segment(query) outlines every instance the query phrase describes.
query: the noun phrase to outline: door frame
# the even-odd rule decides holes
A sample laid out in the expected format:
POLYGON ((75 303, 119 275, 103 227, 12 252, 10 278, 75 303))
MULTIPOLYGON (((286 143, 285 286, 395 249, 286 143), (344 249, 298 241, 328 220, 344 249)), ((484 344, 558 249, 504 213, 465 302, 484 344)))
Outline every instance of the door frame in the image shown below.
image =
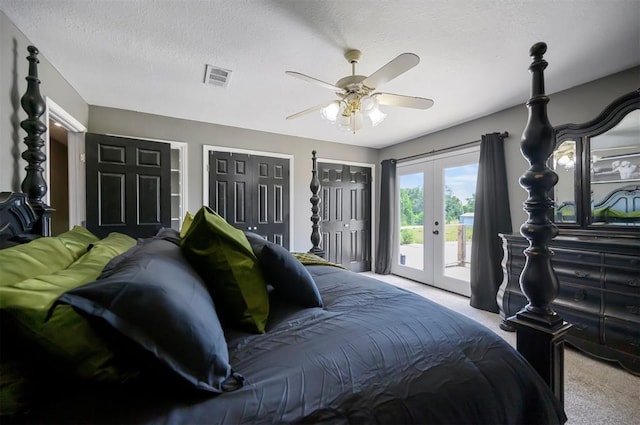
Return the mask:
POLYGON ((374 267, 376 255, 377 239, 377 233, 375 232, 376 218, 377 218, 375 204, 376 206, 376 168, 375 164, 359 162, 339 160, 327 158, 317 158, 318 163, 324 163, 344 165, 357 166, 371 169, 371 193, 370 218, 371 222, 370 224, 371 246, 370 252, 371 256, 370 261, 372 271, 374 267))
POLYGON ((247 149, 229 147, 212 145, 203 145, 203 164, 202 168, 203 172, 203 205, 209 205, 209 153, 214 151, 221 152, 245 154, 275 158, 289 159, 289 218, 290 250, 294 250, 293 238, 294 232, 294 193, 294 155, 247 149))
MULTIPOLYGON (((68 168, 69 217, 69 226, 85 224, 86 218, 86 201, 84 195, 86 191, 86 171, 83 163, 85 151, 84 142, 87 128, 49 97, 45 97, 46 106, 44 116, 47 129, 44 136, 46 158, 50 158, 50 142, 49 121, 52 120, 58 123, 67 130, 68 168)), ((48 161, 44 161, 43 165, 46 183, 49 185, 51 172, 48 161)), ((44 198, 44 202, 49 206, 52 187, 49 186, 44 198)))
MULTIPOLYGON (((412 160, 407 161, 402 163, 402 167, 418 167, 422 164, 428 162, 432 162, 431 168, 436 161, 463 155, 475 153, 479 156, 480 148, 479 144, 472 146, 435 154, 412 160)), ((400 243, 400 233, 398 230, 395 234, 395 241, 393 242, 392 267, 391 272, 403 277, 403 274, 397 274, 404 267, 398 264, 400 243)), ((436 274, 432 271, 434 282, 425 284, 445 290, 451 291, 453 290, 445 288, 439 283, 435 283, 436 274)), ((427 222, 427 214, 431 218, 430 222, 434 221, 433 210, 428 213, 425 208, 425 218, 423 226, 426 234, 427 222)), ((419 273, 414 274, 408 267, 404 269, 410 272, 405 274, 408 276, 414 275, 410 279, 416 280, 423 283, 424 277, 421 279, 417 277, 419 273)), ((441 176, 435 176, 435 170, 432 168, 434 190, 436 184, 442 184, 441 176)), ((467 297, 470 297, 470 285, 468 289, 452 291, 467 297)), ((427 177, 426 173, 424 176, 425 204, 426 203, 427 177)), ((399 187, 400 183, 398 178, 396 189, 398 202, 399 200, 399 187)), ((398 216, 396 225, 399 231, 400 223, 400 217, 398 216)), ((427 264, 424 263, 422 273, 426 273, 427 264)), ((444 236, 444 227, 445 223, 443 221, 442 226, 442 231, 444 236)), ((434 264, 436 259, 434 250, 434 257, 432 261, 434 264)), ((426 256, 426 249, 422 254, 426 256)))

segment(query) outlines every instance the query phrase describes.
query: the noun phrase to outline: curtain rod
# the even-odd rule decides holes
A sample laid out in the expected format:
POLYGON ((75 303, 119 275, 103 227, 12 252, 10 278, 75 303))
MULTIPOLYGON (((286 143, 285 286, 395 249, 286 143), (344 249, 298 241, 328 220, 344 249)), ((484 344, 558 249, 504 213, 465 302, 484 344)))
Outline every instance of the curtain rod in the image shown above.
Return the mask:
MULTIPOLYGON (((474 140, 476 141, 468 142, 454 146, 438 149, 423 153, 409 156, 401 158, 396 160, 397 162, 401 162, 420 158, 429 156, 434 154, 448 151, 453 150, 467 146, 479 144, 482 140, 474 140)), ((500 133, 500 137, 504 139, 508 137, 509 133, 507 131, 500 133)))

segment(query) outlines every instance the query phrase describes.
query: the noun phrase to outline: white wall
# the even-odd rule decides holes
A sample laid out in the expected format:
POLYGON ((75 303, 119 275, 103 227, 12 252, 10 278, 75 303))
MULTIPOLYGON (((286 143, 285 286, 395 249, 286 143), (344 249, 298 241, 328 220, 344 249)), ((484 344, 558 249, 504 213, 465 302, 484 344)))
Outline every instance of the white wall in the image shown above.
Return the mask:
MULTIPOLYGON (((526 191, 519 186, 518 179, 529 167, 520 150, 520 142, 528 117, 527 107, 523 104, 441 131, 380 150, 377 165, 384 159, 405 157, 477 140, 485 133, 508 131, 510 136, 505 141, 505 154, 507 165, 507 183, 509 187, 510 207, 514 232, 518 232, 520 225, 527 219, 522 207, 527 197, 526 191)), ((552 125, 586 122, 594 118, 610 103, 618 97, 640 87, 640 67, 636 67, 574 88, 553 94, 549 94, 548 115, 552 125)), ((529 77, 523 73, 523 84, 530 85, 529 77)))
POLYGON ((188 209, 193 213, 203 205, 203 192, 202 145, 209 145, 229 147, 293 155, 294 161, 293 215, 294 219, 291 250, 306 251, 311 248, 310 236, 311 232, 311 205, 309 201, 311 194, 309 187, 311 176, 311 152, 316 149, 318 157, 347 161, 375 163, 379 152, 373 149, 300 138, 219 125, 110 108, 90 106, 88 130, 94 133, 123 135, 144 138, 188 142, 188 209))
MULTIPOLYGON (((19 155, 27 148, 23 142, 26 132, 20 128, 20 122, 28 117, 20 105, 20 100, 26 90, 27 84, 25 78, 28 73, 27 48, 31 43, 13 23, 0 10, 0 191, 18 191, 24 175, 26 163, 19 155)), ((88 105, 46 58, 46 54, 40 53, 39 57, 38 74, 42 82, 41 95, 50 97, 59 105, 85 126, 88 121, 89 109, 88 105)))

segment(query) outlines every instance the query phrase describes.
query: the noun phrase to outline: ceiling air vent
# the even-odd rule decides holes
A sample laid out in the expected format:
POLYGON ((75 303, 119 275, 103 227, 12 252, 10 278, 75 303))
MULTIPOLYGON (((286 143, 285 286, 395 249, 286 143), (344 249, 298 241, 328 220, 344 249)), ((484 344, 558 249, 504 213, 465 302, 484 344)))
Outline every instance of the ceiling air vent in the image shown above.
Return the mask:
POLYGON ((227 69, 221 68, 212 65, 206 64, 204 83, 220 87, 227 87, 232 71, 227 69))

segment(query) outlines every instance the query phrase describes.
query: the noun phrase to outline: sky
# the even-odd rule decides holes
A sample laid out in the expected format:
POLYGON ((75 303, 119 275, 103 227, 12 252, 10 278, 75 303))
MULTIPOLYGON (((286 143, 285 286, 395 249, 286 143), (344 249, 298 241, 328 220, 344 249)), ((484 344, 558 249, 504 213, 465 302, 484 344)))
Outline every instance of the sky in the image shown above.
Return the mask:
MULTIPOLYGON (((467 198, 469 198, 475 193, 478 164, 470 164, 470 165, 448 168, 444 169, 445 181, 445 186, 449 187, 458 198, 465 204, 467 198)), ((422 186, 423 182, 423 173, 415 173, 417 174, 403 175, 399 175, 400 188, 409 188, 422 186)))

